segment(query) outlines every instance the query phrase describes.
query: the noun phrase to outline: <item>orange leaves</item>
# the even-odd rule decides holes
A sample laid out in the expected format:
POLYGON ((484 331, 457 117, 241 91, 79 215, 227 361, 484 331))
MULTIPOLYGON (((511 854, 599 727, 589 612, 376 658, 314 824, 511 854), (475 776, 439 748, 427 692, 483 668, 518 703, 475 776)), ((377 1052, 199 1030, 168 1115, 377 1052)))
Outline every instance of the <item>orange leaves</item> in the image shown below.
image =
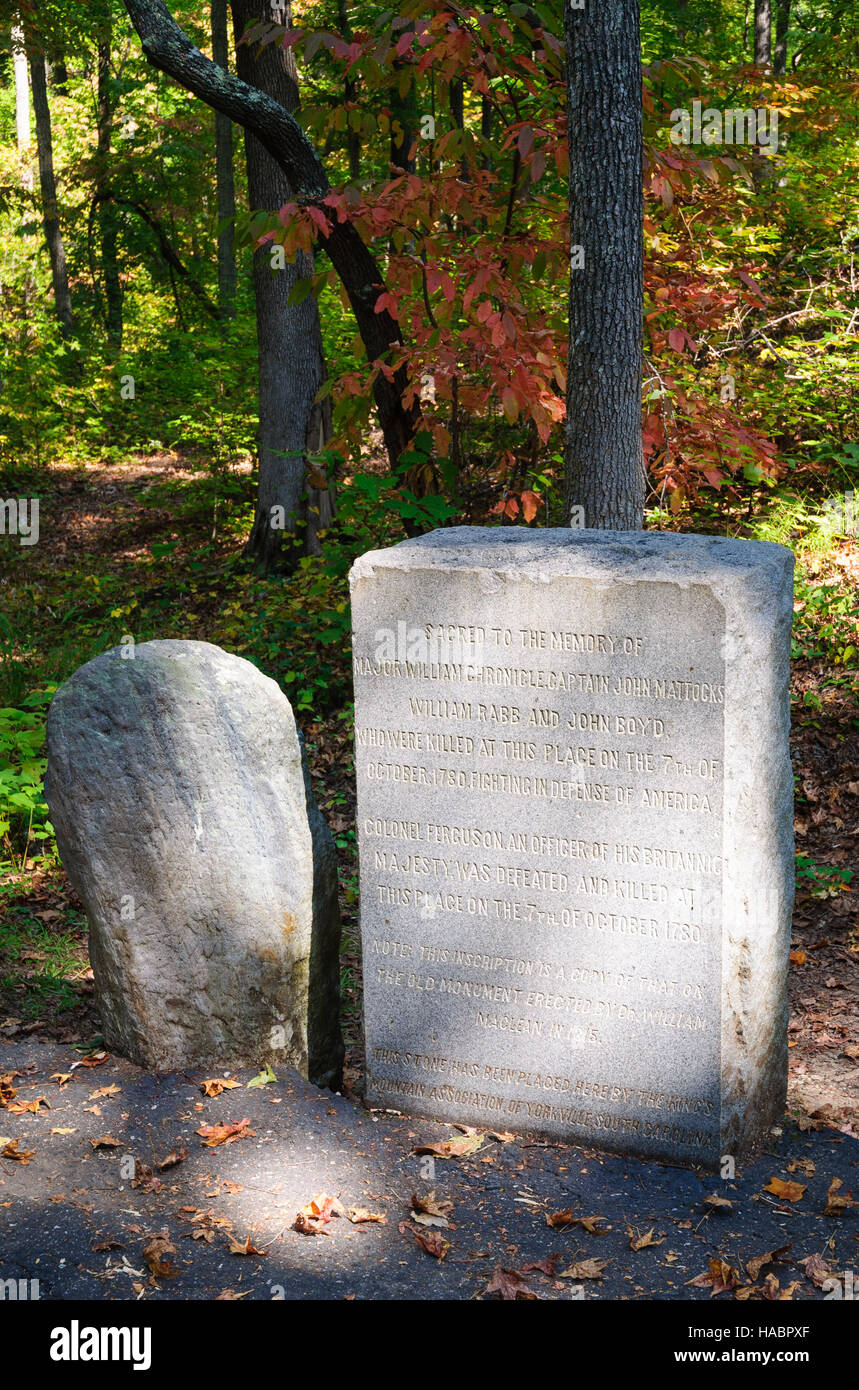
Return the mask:
POLYGON ((200 1084, 202 1093, 207 1097, 214 1098, 218 1096, 225 1090, 238 1088, 241 1084, 234 1080, 219 1078, 215 1078, 210 1080, 205 1080, 200 1084))
POLYGON ((315 1196, 298 1212, 291 1228, 302 1235, 317 1235, 330 1234, 325 1228, 334 1216, 339 1217, 345 1215, 343 1206, 337 1197, 322 1193, 315 1196))
POLYGON ((16 1139, 7 1141, 0 1150, 0 1157, 19 1162, 24 1166, 28 1165, 32 1158, 35 1157, 36 1150, 19 1150, 18 1145, 20 1141, 16 1139))
POLYGON ((796 1202, 802 1199, 806 1191, 807 1186, 793 1181, 785 1180, 773 1176, 763 1190, 770 1193, 784 1201, 796 1202))
POLYGON ((195 1131, 199 1135, 203 1138, 204 1146, 209 1147, 215 1147, 235 1142, 246 1137, 255 1137, 255 1132, 249 1128, 250 1122, 247 1118, 236 1124, 218 1124, 210 1126, 206 1125, 195 1131))
POLYGON ((710 1259, 707 1271, 688 1281, 687 1284, 694 1287, 709 1288, 711 1298, 723 1293, 731 1292, 740 1286, 738 1271, 721 1259, 717 1257, 710 1259))

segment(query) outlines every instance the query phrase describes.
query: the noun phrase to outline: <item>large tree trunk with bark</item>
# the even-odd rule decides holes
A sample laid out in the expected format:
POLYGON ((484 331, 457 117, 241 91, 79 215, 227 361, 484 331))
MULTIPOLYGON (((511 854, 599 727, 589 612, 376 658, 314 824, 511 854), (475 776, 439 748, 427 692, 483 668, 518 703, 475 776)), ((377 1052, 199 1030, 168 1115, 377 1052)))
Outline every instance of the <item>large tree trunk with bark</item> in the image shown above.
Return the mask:
MULTIPOLYGON (((235 251, 235 193, 233 159, 233 127, 230 118, 216 110, 215 117, 216 172, 218 231, 218 302, 222 318, 228 319, 234 315, 237 283, 235 251)), ((227 71, 229 64, 228 24, 227 0, 211 0, 211 24, 213 59, 218 66, 227 71)))
MULTIPOLYGON (((314 274, 313 256, 301 252, 293 263, 273 269, 271 246, 267 244, 254 252, 254 266, 259 372, 259 487, 256 518, 247 549, 265 569, 289 568, 302 553, 319 553, 318 531, 330 524, 333 510, 329 491, 312 488, 308 495, 306 454, 323 448, 330 436, 330 401, 314 402, 326 374, 317 299, 310 293, 298 305, 289 302, 296 285, 314 274)), ((245 82, 255 85, 291 113, 299 108, 299 91, 294 56, 275 43, 258 49, 240 40, 249 23, 272 18, 269 0, 232 0, 238 74, 245 82)), ((256 137, 246 131, 245 144, 250 210, 275 212, 294 197, 288 177, 256 137)))
POLYGON ((36 128, 44 232, 51 265, 53 290, 56 312, 66 336, 70 336, 75 328, 69 286, 65 251, 59 219, 53 158, 52 132, 44 55, 34 49, 30 61, 30 70, 36 128))
POLYGON ((123 331, 123 300, 119 269, 118 248, 118 220, 116 207, 112 198, 110 160, 114 105, 110 62, 112 23, 108 21, 106 30, 97 46, 97 122, 96 185, 95 189, 101 245, 102 276, 104 285, 106 325, 109 341, 117 353, 121 350, 123 331))
POLYGON ((643 208, 641 71, 638 0, 603 0, 579 11, 566 6, 566 57, 570 163, 569 189, 571 242, 583 248, 584 266, 571 259, 569 306, 570 327, 565 464, 565 496, 568 518, 573 507, 583 507, 585 527, 603 529, 641 529, 645 490, 641 432, 643 297, 643 208))
MULTIPOLYGON (((210 105, 255 135, 286 176, 297 199, 319 202, 330 190, 330 184, 317 152, 291 113, 268 95, 231 74, 225 73, 202 54, 178 28, 163 0, 124 0, 125 7, 138 33, 147 59, 210 105)), ((373 256, 352 223, 333 221, 323 245, 347 292, 368 358, 387 361, 403 342, 399 326, 386 310, 375 313, 376 302, 384 290, 383 276, 373 256)), ((414 437, 420 416, 417 404, 406 407, 402 399, 409 382, 403 367, 388 377, 380 371, 374 379, 373 392, 385 444, 392 468, 414 437)))

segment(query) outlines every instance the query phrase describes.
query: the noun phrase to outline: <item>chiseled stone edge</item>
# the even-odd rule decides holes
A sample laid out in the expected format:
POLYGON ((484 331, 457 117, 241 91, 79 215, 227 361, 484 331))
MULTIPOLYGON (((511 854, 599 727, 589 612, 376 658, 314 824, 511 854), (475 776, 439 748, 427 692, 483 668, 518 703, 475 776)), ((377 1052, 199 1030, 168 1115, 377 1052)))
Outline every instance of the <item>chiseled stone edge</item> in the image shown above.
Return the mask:
POLYGON ((789 752, 789 658, 793 603, 793 552, 774 543, 675 533, 460 527, 438 530, 359 557, 350 571, 350 586, 375 578, 377 571, 457 570, 479 572, 487 589, 494 592, 506 581, 548 582, 561 577, 586 578, 607 585, 659 581, 708 587, 725 612, 725 698, 724 721, 722 1013, 720 1150, 737 1159, 759 1147, 784 1116, 787 1088, 787 977, 794 889, 793 778, 789 752), (729 901, 739 904, 739 913, 727 910, 729 901))

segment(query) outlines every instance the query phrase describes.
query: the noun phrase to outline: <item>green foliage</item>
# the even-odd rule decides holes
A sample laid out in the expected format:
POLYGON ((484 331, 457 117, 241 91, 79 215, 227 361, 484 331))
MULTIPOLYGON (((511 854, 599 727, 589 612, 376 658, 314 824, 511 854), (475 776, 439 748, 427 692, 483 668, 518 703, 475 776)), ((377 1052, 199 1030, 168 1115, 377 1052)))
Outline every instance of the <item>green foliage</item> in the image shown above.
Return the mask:
POLYGON ((41 854, 51 854, 55 847, 54 834, 43 792, 43 778, 47 763, 43 753, 45 738, 45 714, 56 687, 49 687, 29 695, 20 709, 0 708, 0 837, 10 860, 19 867, 25 866, 31 847, 37 845, 41 854))

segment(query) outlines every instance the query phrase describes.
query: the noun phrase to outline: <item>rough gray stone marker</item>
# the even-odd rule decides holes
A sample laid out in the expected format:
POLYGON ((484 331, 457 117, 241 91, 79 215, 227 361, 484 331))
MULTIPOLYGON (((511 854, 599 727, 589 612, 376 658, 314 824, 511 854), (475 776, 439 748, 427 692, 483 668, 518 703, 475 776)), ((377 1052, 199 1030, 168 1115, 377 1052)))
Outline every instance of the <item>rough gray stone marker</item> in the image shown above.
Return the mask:
POLYGON ((287 1062, 319 1084, 338 1085, 344 1051, 338 1022, 340 929, 335 852, 331 836, 313 799, 304 749, 289 702, 277 685, 247 661, 204 642, 156 641, 108 651, 80 668, 57 692, 48 716, 46 794, 64 866, 87 911, 96 988, 106 1044, 145 1066, 165 1070, 200 1063, 287 1062))
POLYGON ((358 805, 369 1102, 411 1113, 557 1137, 679 1162, 712 1166, 754 1148, 783 1117, 787 1066, 787 968, 794 872, 788 688, 793 556, 779 545, 664 533, 456 528, 364 555, 352 569, 358 805))

